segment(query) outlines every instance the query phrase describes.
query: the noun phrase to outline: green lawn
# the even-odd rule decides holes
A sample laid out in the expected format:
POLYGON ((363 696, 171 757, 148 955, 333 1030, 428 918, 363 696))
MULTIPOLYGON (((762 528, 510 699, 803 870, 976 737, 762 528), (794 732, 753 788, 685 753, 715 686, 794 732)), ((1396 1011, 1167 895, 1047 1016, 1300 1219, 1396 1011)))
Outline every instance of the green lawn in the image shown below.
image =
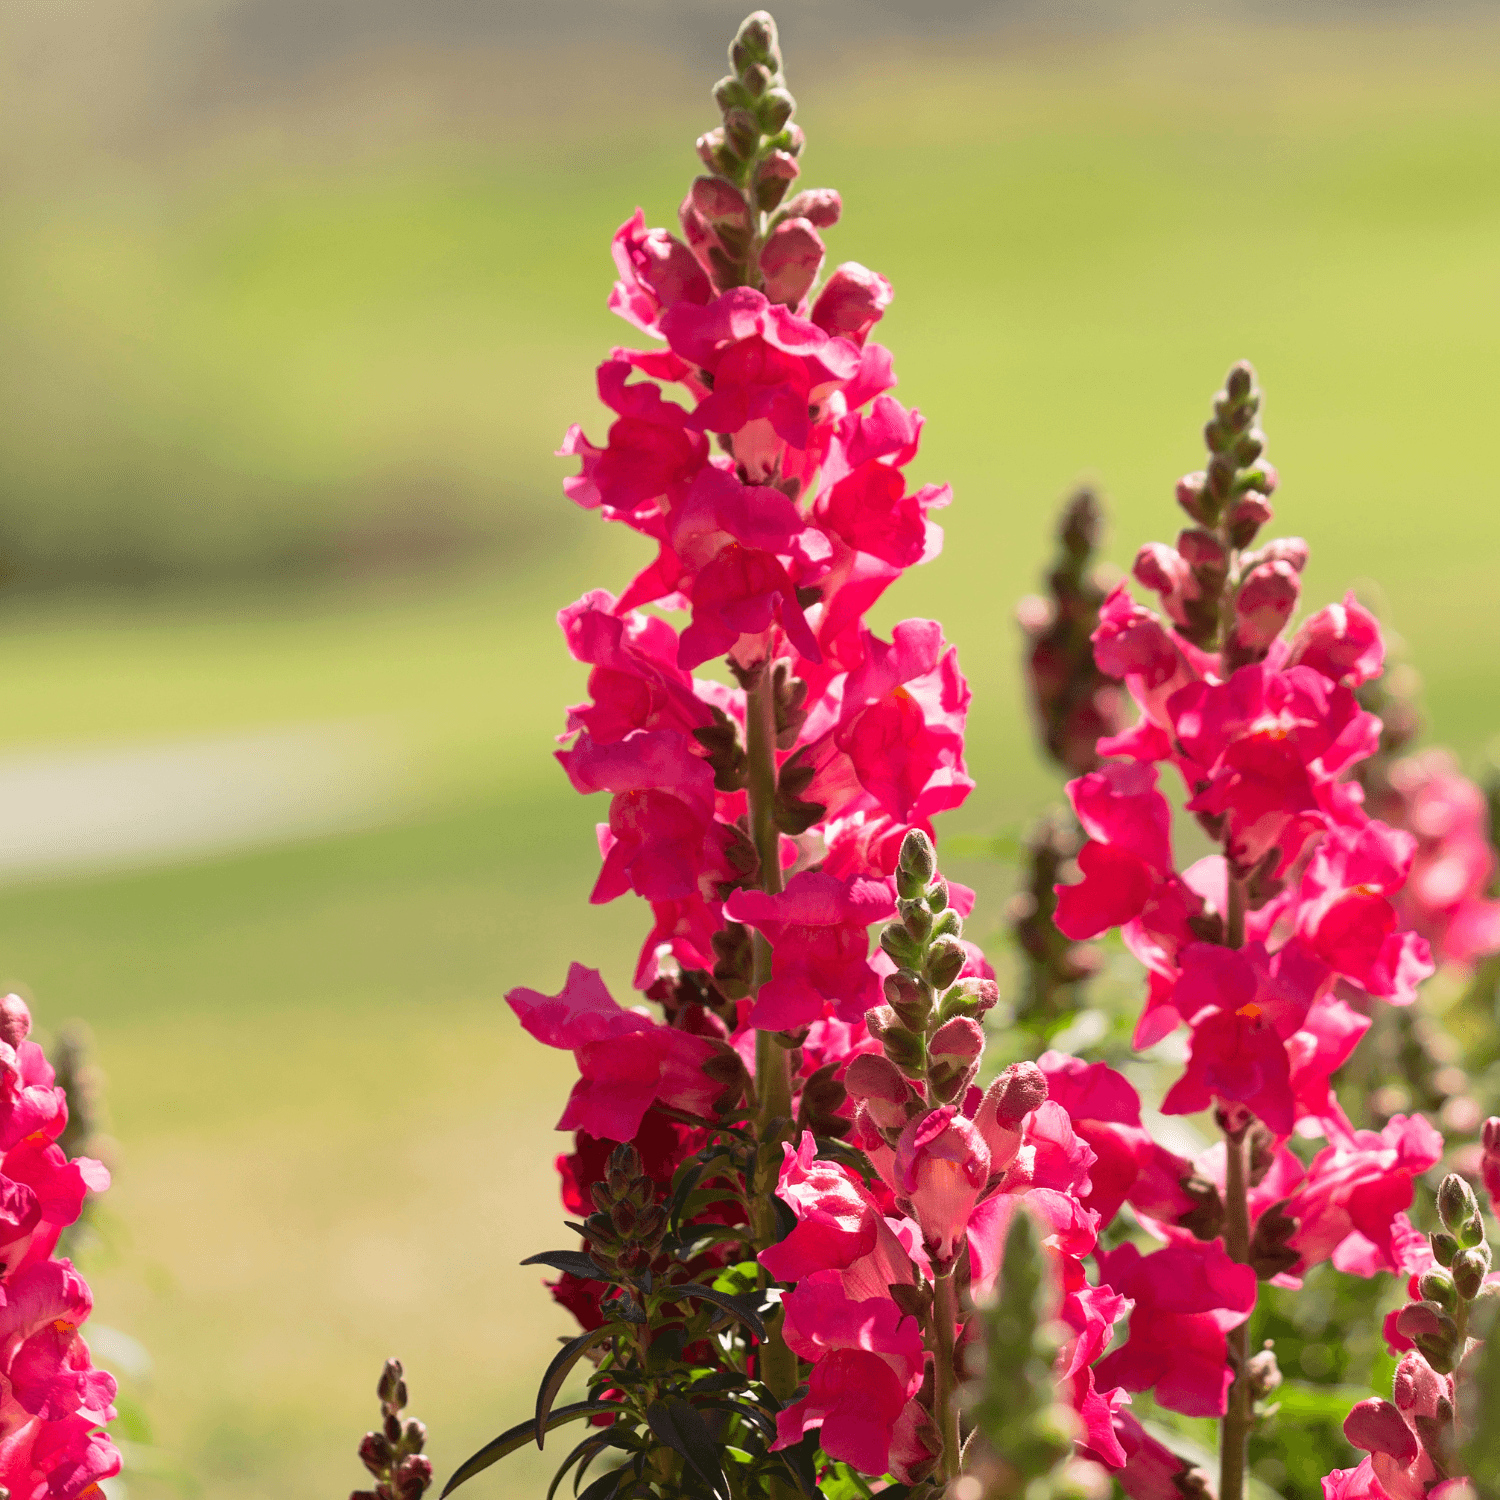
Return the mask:
MULTIPOLYGON (((138 528, 225 577, 412 474, 506 541, 502 555, 462 577, 276 593, 251 585, 153 600, 24 597, 0 619, 8 691, 0 745, 108 742, 327 719, 378 720, 409 760, 409 794, 384 830, 173 869, 0 891, 4 978, 27 987, 43 1023, 81 1014, 96 1026, 121 1153, 109 1255, 94 1268, 100 1318, 143 1339, 158 1365, 147 1403, 159 1434, 215 1496, 307 1500, 351 1488, 380 1358, 401 1352, 441 1471, 524 1410, 549 1339, 564 1326, 517 1259, 559 1241, 549 1165, 569 1066, 520 1037, 499 996, 515 982, 555 987, 572 957, 599 964, 622 986, 641 927, 632 903, 588 909, 596 809, 569 795, 547 752, 580 680, 556 641, 551 612, 593 585, 620 587, 645 550, 566 506, 548 452, 574 415, 603 430, 591 393, 591 362, 626 330, 604 316, 608 234, 638 200, 661 222, 682 191, 705 110, 673 107, 643 140, 620 114, 544 146, 520 127, 514 151, 443 142, 294 174, 241 165, 210 182, 183 172, 19 204, 0 236, 7 406, 0 433, 20 554, 45 558, 138 528)), ((1232 358, 1259 362, 1284 528, 1311 539, 1310 601, 1374 577, 1426 678, 1433 731, 1473 758, 1500 726, 1500 624, 1493 606, 1500 523, 1487 451, 1500 311, 1494 268, 1500 136, 1492 31, 1211 35, 956 58, 876 57, 814 87, 792 64, 814 179, 840 185, 849 209, 831 247, 887 272, 898 290, 887 328, 908 398, 931 419, 920 476, 955 483, 947 554, 896 589, 881 615, 936 613, 959 643, 975 690, 970 762, 981 788, 951 828, 984 833, 1016 823, 1054 794, 1019 709, 1011 605, 1040 569, 1053 504, 1080 472, 1097 474, 1115 498, 1114 557, 1177 529, 1172 482, 1198 463, 1197 429, 1232 358)), ((476 1483, 475 1495, 533 1495, 532 1460, 476 1483)), ((983 869, 984 931, 997 926, 1004 874, 983 869)))

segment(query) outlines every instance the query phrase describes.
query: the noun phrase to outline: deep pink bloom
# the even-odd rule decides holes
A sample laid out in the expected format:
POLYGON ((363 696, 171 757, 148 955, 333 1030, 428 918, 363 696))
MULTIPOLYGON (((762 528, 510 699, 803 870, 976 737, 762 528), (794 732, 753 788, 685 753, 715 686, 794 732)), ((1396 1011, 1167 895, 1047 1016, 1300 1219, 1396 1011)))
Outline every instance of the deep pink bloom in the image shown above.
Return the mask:
POLYGON ((1048 1083, 1049 1098, 1066 1112, 1073 1128, 1094 1152, 1096 1159, 1089 1169, 1090 1192, 1081 1199, 1085 1207, 1099 1213, 1101 1229, 1112 1221, 1123 1202, 1129 1200, 1139 1211, 1156 1220, 1172 1223, 1194 1206, 1180 1184, 1192 1171, 1192 1164, 1156 1143, 1140 1123, 1140 1098, 1128 1080, 1102 1062, 1090 1065, 1050 1050, 1037 1062, 1048 1083))
POLYGON ((908 1122, 896 1147, 895 1180, 898 1193, 911 1204, 911 1213, 922 1229, 926 1248, 935 1263, 951 1264, 963 1242, 971 1213, 990 1176, 990 1153, 982 1135, 954 1106, 946 1104, 908 1122))
POLYGON ((947 645, 937 622, 910 619, 895 625, 890 644, 866 634, 863 663, 831 691, 806 724, 807 761, 816 771, 805 797, 826 807, 831 817, 884 813, 905 824, 919 824, 962 803, 973 786, 963 761, 963 734, 970 694, 953 649, 947 645))
POLYGON ((1209 1108, 1216 1099, 1243 1104, 1279 1135, 1290 1135, 1295 1124, 1295 1101, 1290 1082, 1290 1065, 1286 1050, 1276 1031, 1251 1003, 1235 1011, 1211 1011, 1193 1027, 1187 1072, 1170 1089, 1161 1106, 1165 1114, 1188 1114, 1209 1108))
POLYGON ((704 435, 688 428, 689 415, 681 406, 663 399, 659 387, 650 382, 628 383, 633 364, 619 352, 598 368, 598 388, 601 400, 618 414, 601 449, 591 445, 577 424, 569 429, 556 455, 581 457, 581 473, 563 481, 564 492, 581 507, 599 510, 606 519, 622 521, 651 536, 662 535, 663 517, 674 496, 684 490, 708 461, 709 446, 704 435))
MULTIPOLYGON (((1155 614, 1134 602, 1123 583, 1114 589, 1100 608, 1098 626, 1092 636, 1096 665, 1107 676, 1124 680, 1132 696, 1143 710, 1142 731, 1158 730, 1149 740, 1162 746, 1160 754, 1146 758, 1163 758, 1169 746, 1161 732, 1170 726, 1165 707, 1174 692, 1201 678, 1207 660, 1173 632, 1169 632, 1155 614)), ((1117 750, 1104 751, 1100 753, 1125 753, 1117 750)))
MULTIPOLYGON (((896 1425, 907 1405, 909 1393, 891 1364, 880 1353, 861 1348, 838 1348, 829 1353, 813 1367, 807 1396, 777 1414, 778 1437, 772 1448, 783 1448, 797 1443, 809 1428, 819 1428, 821 1448, 832 1458, 841 1459, 865 1474, 880 1475, 889 1469, 891 1445, 896 1425)), ((893 1303, 883 1305, 896 1312, 893 1303)), ((914 1320, 907 1321, 915 1332, 914 1320)))
POLYGON ((591 665, 587 688, 592 701, 569 708, 566 735, 582 729, 596 745, 616 742, 635 730, 670 729, 685 733, 714 722, 708 703, 698 697, 692 676, 677 665, 678 634, 665 620, 631 610, 619 615, 614 597, 604 590, 595 590, 559 613, 558 621, 574 659, 591 665))
POLYGON ((1428 943, 1414 933, 1400 930, 1398 913, 1391 898, 1405 883, 1416 846, 1412 836, 1372 819, 1356 827, 1334 827, 1319 845, 1303 877, 1296 919, 1298 934, 1307 948, 1334 971, 1370 992, 1401 1005, 1414 1001, 1417 985, 1434 971, 1428 943))
POLYGON ((1077 861, 1085 879, 1076 885, 1058 885, 1056 923, 1065 936, 1082 941, 1141 916, 1157 887, 1172 876, 1169 806, 1158 788, 1155 766, 1112 762, 1067 784, 1068 796, 1090 841, 1081 850, 1077 861))
POLYGON ((1188 809, 1224 819, 1230 855, 1246 869, 1256 865, 1273 848, 1279 849, 1281 869, 1294 861, 1311 835, 1327 825, 1325 806, 1330 796, 1329 785, 1377 747, 1380 720, 1359 708, 1352 691, 1303 666, 1280 672, 1261 664, 1240 668, 1225 683, 1193 683, 1172 697, 1167 709, 1184 758, 1184 777, 1196 790, 1188 809))
POLYGON ((1290 644, 1286 666, 1307 665, 1333 681, 1356 687, 1380 675, 1384 664, 1384 645, 1376 619, 1359 604, 1351 590, 1341 604, 1330 604, 1307 618, 1298 629, 1290 644))
POLYGON ((1110 1464, 1118 1470, 1113 1476, 1130 1500, 1181 1500, 1182 1492, 1175 1479, 1188 1468, 1183 1460, 1147 1432, 1128 1409, 1117 1409, 1112 1412, 1113 1438, 1123 1457, 1123 1467, 1115 1464, 1104 1449, 1091 1442, 1084 1444, 1086 1453, 1110 1464))
POLYGON ((613 1000, 598 971, 573 963, 563 989, 554 997, 524 988, 513 989, 505 996, 526 1031, 545 1045, 573 1050, 580 1073, 557 1129, 582 1131, 617 1142, 634 1138, 646 1111, 655 1101, 705 1116, 722 1090, 701 1068, 718 1050, 710 1039, 666 1026, 641 1013, 623 1009, 613 1000))
POLYGON ((1095 1378, 1101 1386, 1119 1385, 1130 1391, 1153 1390, 1158 1403, 1189 1416, 1222 1416, 1233 1374, 1227 1363, 1226 1333, 1246 1320, 1257 1298, 1255 1270, 1232 1262, 1220 1240, 1210 1242, 1173 1245, 1144 1257, 1135 1245, 1127 1242, 1114 1251, 1097 1253, 1101 1280, 1134 1302, 1128 1341, 1095 1365, 1095 1378))
POLYGON ((609 309, 649 334, 657 334, 660 312, 683 300, 702 305, 713 295, 709 279, 687 246, 664 230, 647 228, 640 208, 616 232, 611 249, 619 275, 609 299, 609 309))
POLYGON ((795 874, 779 896, 746 889, 733 892, 725 906, 725 916, 761 930, 771 942, 773 951, 773 978, 760 988, 750 1022, 761 1029, 781 1030, 806 1025, 823 1017, 827 1010, 853 1022, 879 1002, 879 982, 868 960, 869 924, 889 918, 895 907, 887 885, 868 880, 843 880, 820 871, 795 874))
POLYGON ((1392 1243, 1397 1216, 1412 1204, 1414 1179, 1442 1158, 1443 1138, 1423 1117, 1394 1115, 1380 1134, 1362 1130, 1327 1147, 1314 1158, 1304 1179, 1284 1209, 1299 1225, 1289 1245, 1301 1252, 1300 1270, 1329 1258, 1339 1270, 1364 1276, 1401 1269, 1392 1243))
POLYGON ((1389 771, 1396 806, 1382 813, 1417 838, 1410 875, 1396 900, 1403 922, 1429 941, 1440 961, 1465 964, 1500 950, 1500 903, 1487 895, 1496 867, 1486 800, 1480 788, 1460 773, 1450 753, 1435 748, 1394 762, 1389 771))
POLYGON ((805 1130, 797 1150, 787 1143, 777 1193, 796 1215, 799 1223, 789 1236, 761 1253, 760 1262, 780 1281, 797 1282, 823 1271, 837 1271, 846 1294, 857 1300, 884 1295, 893 1282, 912 1283, 915 1279, 909 1257, 868 1191, 839 1164, 816 1158, 816 1140, 805 1130))

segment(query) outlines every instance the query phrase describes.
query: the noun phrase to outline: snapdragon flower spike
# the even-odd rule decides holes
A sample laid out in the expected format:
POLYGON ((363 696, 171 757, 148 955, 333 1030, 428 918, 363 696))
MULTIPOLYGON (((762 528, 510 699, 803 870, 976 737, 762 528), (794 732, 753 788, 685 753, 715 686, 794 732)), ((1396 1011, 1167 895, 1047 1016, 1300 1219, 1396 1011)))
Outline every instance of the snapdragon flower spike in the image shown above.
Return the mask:
POLYGON ((100 1500, 99 1483, 120 1472, 120 1455, 100 1428, 115 1417, 116 1382, 94 1366, 81 1329, 93 1309, 90 1288, 68 1260, 53 1258, 60 1233, 79 1218, 86 1193, 106 1190, 110 1176, 101 1163, 82 1157, 70 1161, 57 1143, 69 1121, 65 1097, 40 1047, 28 1039, 31 1015, 18 995, 0 997, 0 1294, 0 1482, 9 1495, 48 1500, 100 1500))
POLYGON ((1491 1271, 1492 1257, 1477 1199, 1465 1179, 1451 1173, 1441 1184, 1436 1198, 1441 1227, 1424 1239, 1402 1218, 1403 1268, 1411 1271, 1410 1301, 1387 1320, 1386 1337, 1399 1357, 1390 1400, 1374 1398, 1356 1404, 1343 1426, 1347 1440, 1367 1454, 1355 1468, 1335 1471, 1322 1482, 1326 1500, 1472 1500, 1475 1491, 1465 1483, 1461 1426, 1465 1401, 1460 1384, 1474 1378, 1480 1345, 1469 1333, 1475 1302, 1500 1295, 1491 1271))
POLYGON ((377 1393, 381 1406, 381 1427, 365 1435, 359 1446, 359 1457, 376 1481, 374 1489, 353 1491, 349 1500, 419 1500, 432 1483, 433 1469, 431 1462, 422 1452, 426 1439, 424 1423, 401 1415, 408 1399, 402 1364, 398 1359, 388 1359, 378 1383, 377 1393))

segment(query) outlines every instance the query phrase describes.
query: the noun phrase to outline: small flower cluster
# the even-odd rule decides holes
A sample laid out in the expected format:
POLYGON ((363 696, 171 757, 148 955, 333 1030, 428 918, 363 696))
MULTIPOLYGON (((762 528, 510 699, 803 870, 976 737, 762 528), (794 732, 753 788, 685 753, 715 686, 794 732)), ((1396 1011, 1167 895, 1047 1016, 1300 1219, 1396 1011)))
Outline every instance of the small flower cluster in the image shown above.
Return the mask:
POLYGON ((1497 1288, 1484 1224, 1474 1192, 1460 1176, 1448 1175, 1438 1191, 1437 1206, 1442 1228, 1424 1237, 1400 1215, 1399 1233, 1403 1270, 1409 1272, 1409 1301, 1386 1320, 1385 1339, 1399 1361, 1393 1380, 1392 1400, 1372 1398, 1356 1405, 1343 1425, 1348 1441, 1367 1455, 1355 1468, 1333 1472, 1323 1481, 1324 1500, 1474 1500, 1474 1490, 1462 1473, 1463 1403, 1459 1387, 1476 1366, 1481 1343, 1470 1335, 1471 1319, 1479 1302, 1493 1303, 1497 1288))
MULTIPOLYGON (((984 1090, 975 1085, 985 1043, 980 1019, 996 998, 992 981, 966 976, 960 924, 926 836, 913 831, 905 840, 898 869, 899 917, 882 932, 882 949, 900 966, 884 981, 886 1004, 870 1011, 866 1022, 881 1051, 856 1058, 844 1079, 857 1108, 852 1136, 878 1174, 869 1184, 844 1163, 818 1159, 811 1135, 787 1148, 777 1191, 798 1219, 791 1235, 759 1256, 778 1280, 796 1285, 785 1297, 787 1341, 812 1367, 807 1395, 779 1416, 780 1443, 789 1444, 817 1425, 823 1451, 867 1474, 891 1473, 906 1484, 958 1474, 957 1388, 972 1302, 993 1290, 1009 1228, 1018 1209, 1036 1218, 1063 1294, 1058 1316, 1070 1331, 1053 1364, 1093 1451, 1117 1469, 1128 1461, 1114 1433, 1121 1390, 1100 1391, 1090 1367, 1105 1348, 1126 1301, 1107 1285, 1089 1286, 1082 1259, 1095 1249, 1100 1214, 1087 1206, 1091 1194, 1116 1190, 1095 1171, 1099 1158, 1049 1091, 1048 1074, 1032 1062, 1012 1065, 984 1090)), ((1113 1085, 1135 1099, 1125 1079, 1110 1073, 1113 1085)))
POLYGON ((100 1482, 120 1472, 120 1454, 99 1428, 114 1418, 115 1380, 93 1366, 81 1329, 93 1309, 89 1287, 68 1260, 53 1258, 61 1232, 79 1218, 86 1195, 109 1187, 109 1173, 99 1162, 81 1157, 69 1160, 57 1142, 68 1123, 66 1100, 40 1047, 27 1039, 31 1023, 27 1007, 17 995, 0 998, 0 1352, 0 1488, 17 1500, 98 1500, 100 1482))
POLYGON ((377 1385, 377 1396, 381 1406, 381 1427, 365 1434, 359 1446, 359 1458, 376 1481, 374 1489, 353 1491, 349 1500, 419 1500, 432 1483, 433 1471, 431 1461, 421 1453, 426 1441, 426 1429, 420 1421, 400 1416, 409 1399, 402 1364, 398 1359, 387 1359, 377 1385))

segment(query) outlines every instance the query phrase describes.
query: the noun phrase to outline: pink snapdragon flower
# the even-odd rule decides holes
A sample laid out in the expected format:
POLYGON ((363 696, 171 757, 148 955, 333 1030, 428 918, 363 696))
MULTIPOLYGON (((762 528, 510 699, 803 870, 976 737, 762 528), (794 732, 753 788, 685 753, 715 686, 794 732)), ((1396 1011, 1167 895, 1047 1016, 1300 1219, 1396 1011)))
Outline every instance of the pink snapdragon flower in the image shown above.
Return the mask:
POLYGON ((1315 1157, 1300 1185, 1285 1204, 1285 1213, 1299 1222, 1288 1244, 1301 1253, 1299 1270, 1327 1259, 1343 1272, 1369 1277, 1382 1270, 1401 1270, 1393 1239, 1399 1216, 1413 1203, 1413 1180, 1436 1164, 1443 1154, 1443 1137, 1421 1116, 1395 1115, 1379 1134, 1361 1130, 1333 1143, 1315 1157))
POLYGON ((890 917, 895 906, 885 883, 859 879, 843 880, 823 872, 804 872, 793 876, 779 896, 746 889, 733 892, 725 906, 725 916, 761 930, 773 944, 773 972, 770 982, 762 986, 751 1014, 751 1024, 764 1029, 786 1029, 806 1025, 830 1012, 853 1022, 879 1000, 879 980, 869 962, 869 924, 890 917))
POLYGON ((512 989, 505 997, 526 1031, 545 1045, 572 1050, 580 1072, 557 1129, 585 1131, 594 1136, 621 1142, 633 1139, 648 1108, 656 1101, 700 1115, 711 1114, 713 1100, 724 1090, 703 1072, 703 1065, 719 1052, 713 1040, 660 1024, 644 1013, 621 1008, 609 993, 598 971, 573 963, 561 992, 551 997, 527 988, 512 989))
POLYGON ((1153 1390, 1158 1403, 1189 1416, 1222 1416, 1234 1374, 1227 1362, 1226 1332, 1247 1320, 1256 1300, 1255 1270, 1230 1260, 1220 1240, 1173 1245, 1145 1256, 1128 1241, 1113 1252, 1097 1252, 1101 1280, 1134 1303, 1127 1342, 1095 1365, 1095 1378, 1102 1387, 1117 1384, 1131 1391, 1153 1390))

